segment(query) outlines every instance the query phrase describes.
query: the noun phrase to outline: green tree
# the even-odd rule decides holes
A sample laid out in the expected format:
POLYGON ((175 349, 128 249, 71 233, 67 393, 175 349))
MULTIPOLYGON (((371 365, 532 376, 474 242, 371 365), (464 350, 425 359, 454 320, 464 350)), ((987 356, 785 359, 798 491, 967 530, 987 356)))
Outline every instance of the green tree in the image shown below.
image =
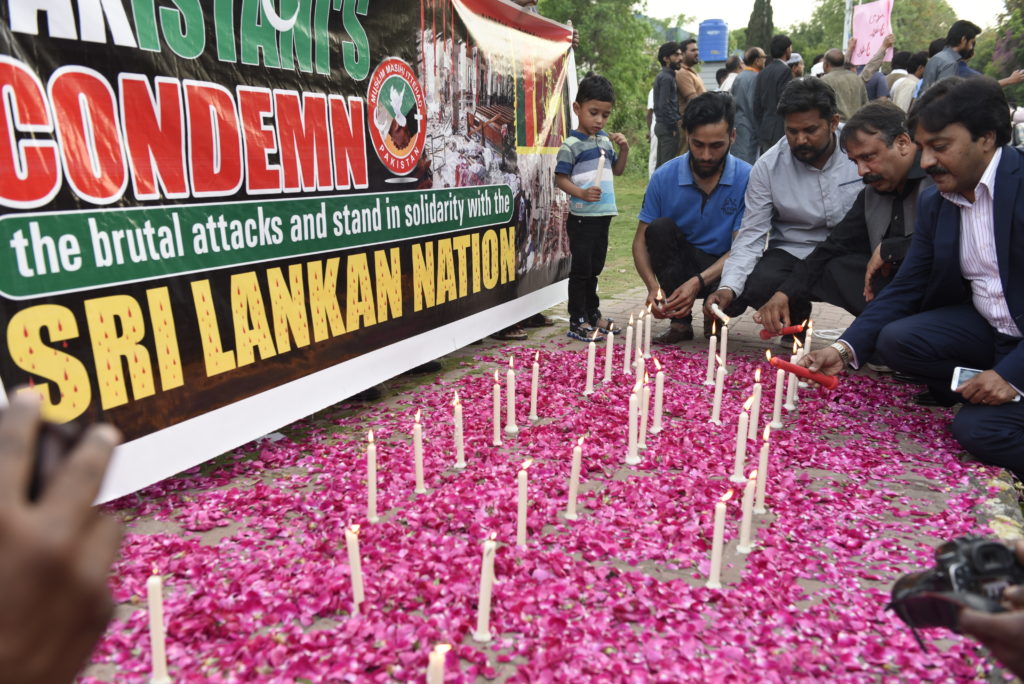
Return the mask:
POLYGON ((747 28, 743 26, 743 28, 731 29, 729 33, 729 39, 728 48, 730 55, 738 51, 742 53, 749 47, 751 47, 747 39, 747 28))
POLYGON ((755 0, 746 29, 746 47, 757 46, 767 50, 774 32, 773 15, 771 0, 755 0))
MULTIPOLYGON (((1005 10, 999 19, 999 24, 994 32, 995 38, 991 58, 987 63, 980 58, 984 57, 976 51, 976 56, 971 65, 983 65, 985 74, 998 78, 1006 77, 1015 69, 1024 68, 1024 0, 1005 0, 1005 10)), ((1005 88, 1005 92, 1009 101, 1016 104, 1024 104, 1024 83, 1005 88)))

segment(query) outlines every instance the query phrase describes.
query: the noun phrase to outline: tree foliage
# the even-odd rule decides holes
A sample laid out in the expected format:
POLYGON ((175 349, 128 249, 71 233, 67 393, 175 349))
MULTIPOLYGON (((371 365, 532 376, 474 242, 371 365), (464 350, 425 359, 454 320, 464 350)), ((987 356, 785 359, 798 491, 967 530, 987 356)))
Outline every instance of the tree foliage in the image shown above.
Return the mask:
MULTIPOLYGON (((896 39, 895 49, 914 52, 927 49, 929 43, 937 37, 944 37, 949 27, 956 19, 956 15, 946 0, 900 0, 894 3, 892 20, 893 32, 896 39)), ((822 53, 833 47, 846 48, 842 43, 845 4, 843 0, 820 0, 809 20, 790 29, 789 34, 794 44, 794 49, 806 55, 822 53)))
MULTIPOLYGON (((997 78, 1007 77, 1014 69, 1024 68, 1024 0, 1005 0, 1005 10, 999 19, 999 24, 994 32, 995 36, 991 58, 987 63, 977 60, 972 60, 972 64, 984 64, 984 73, 997 78)), ((1010 103, 1024 104, 1024 84, 1018 84, 1004 89, 1010 103)))
POLYGON ((746 29, 745 41, 747 44, 743 46, 736 46, 740 49, 757 46, 767 50, 774 32, 773 15, 771 0, 755 0, 746 29))

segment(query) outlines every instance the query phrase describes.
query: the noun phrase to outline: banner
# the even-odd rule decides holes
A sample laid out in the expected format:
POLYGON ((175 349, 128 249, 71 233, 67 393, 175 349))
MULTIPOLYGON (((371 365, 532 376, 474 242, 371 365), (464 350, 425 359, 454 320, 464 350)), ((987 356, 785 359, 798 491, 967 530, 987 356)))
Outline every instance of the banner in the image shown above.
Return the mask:
MULTIPOLYGON (((857 40, 851 60, 854 65, 866 65, 882 46, 885 37, 892 33, 891 22, 892 0, 874 0, 876 1, 854 6, 853 11, 853 37, 857 40)), ((894 52, 890 47, 886 52, 884 61, 891 61, 894 52)))
POLYGON ((6 0, 0 4, 0 309, 6 344, 0 358, 0 389, 37 392, 51 421, 112 422, 126 434, 100 498, 114 498, 171 475, 563 300, 570 256, 563 227, 568 203, 553 187, 554 154, 569 128, 570 30, 501 0, 422 0, 418 3, 376 0, 6 0))

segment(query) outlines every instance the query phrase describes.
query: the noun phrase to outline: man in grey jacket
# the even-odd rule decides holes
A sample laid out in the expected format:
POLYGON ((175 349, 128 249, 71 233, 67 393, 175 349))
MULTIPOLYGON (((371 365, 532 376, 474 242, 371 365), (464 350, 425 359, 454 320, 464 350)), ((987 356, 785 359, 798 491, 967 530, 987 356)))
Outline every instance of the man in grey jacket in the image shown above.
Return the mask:
POLYGON ((756 161, 758 154, 757 125, 758 121, 754 113, 755 88, 758 76, 765 64, 766 54, 761 47, 750 47, 744 55, 744 67, 734 80, 731 90, 736 106, 736 140, 732 147, 731 154, 751 164, 756 161))
POLYGON ((922 93, 937 82, 945 78, 958 75, 959 62, 968 60, 973 56, 977 36, 981 33, 981 29, 976 25, 966 20, 957 20, 950 28, 947 34, 945 48, 930 59, 926 65, 924 75, 918 92, 922 93))

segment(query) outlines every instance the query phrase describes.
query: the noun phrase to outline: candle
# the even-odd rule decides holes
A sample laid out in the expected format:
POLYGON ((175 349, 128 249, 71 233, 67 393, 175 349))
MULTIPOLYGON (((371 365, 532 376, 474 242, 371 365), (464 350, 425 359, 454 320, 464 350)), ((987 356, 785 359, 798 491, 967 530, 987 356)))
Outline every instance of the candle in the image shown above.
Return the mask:
POLYGON ((640 463, 638 452, 638 409, 639 399, 637 388, 635 387, 629 398, 628 419, 629 423, 628 428, 628 448, 625 463, 628 465, 635 465, 640 463))
POLYGON ((748 439, 755 439, 759 427, 760 411, 760 407, 762 396, 761 373, 761 368, 755 369, 755 381, 753 389, 753 402, 751 408, 749 426, 748 439))
POLYGON ((374 440, 373 431, 368 431, 367 458, 367 467, 368 471, 367 480, 367 488, 368 518, 369 522, 374 523, 379 521, 377 510, 377 477, 376 448, 374 440))
POLYGON ((803 346, 803 356, 809 354, 811 350, 813 337, 813 321, 808 321, 807 332, 804 339, 803 346))
POLYGON ((631 366, 632 357, 631 359, 634 322, 633 314, 630 314, 625 336, 625 343, 623 369, 624 374, 629 375, 632 373, 631 366))
POLYGON ((433 650, 429 655, 429 661, 427 675, 427 684, 443 684, 445 676, 445 666, 447 654, 452 647, 448 644, 440 644, 435 646, 433 650))
POLYGON ((457 390, 454 395, 453 406, 454 438, 456 453, 456 460, 455 469, 463 469, 466 467, 465 455, 463 413, 461 403, 457 390))
POLYGON ((501 405, 499 375, 497 369, 494 373, 493 396, 493 432, 492 445, 498 447, 502 445, 501 430, 500 403, 501 405))
POLYGON ((581 462, 582 446, 584 438, 580 436, 577 446, 573 449, 569 485, 568 501, 565 516, 567 520, 574 521, 578 519, 576 508, 580 473, 581 469, 581 462))
POLYGON ((706 585, 709 588, 717 589, 721 588, 720 576, 724 543, 724 532, 726 508, 726 504, 732 497, 733 493, 730 489, 716 504, 714 510, 713 535, 709 575, 706 585))
POLYGON ((352 587, 354 608, 353 609, 353 614, 358 614, 360 605, 365 599, 358 534, 359 534, 359 525, 351 525, 345 532, 352 587))
POLYGON ((721 425, 720 413, 724 383, 725 369, 719 358, 719 364, 717 369, 712 411, 710 421, 716 425, 721 425))
POLYGON ((646 310, 644 340, 644 358, 651 358, 651 348, 652 330, 653 316, 651 312, 652 308, 649 304, 646 310))
POLYGON ((728 373, 726 366, 727 365, 728 343, 728 335, 729 329, 728 324, 724 324, 721 329, 720 340, 720 354, 719 363, 722 368, 728 373))
POLYGON ((640 395, 639 421, 638 440, 637 445, 638 449, 647 449, 646 440, 651 394, 648 375, 645 371, 644 376, 644 381, 640 395))
POLYGON ((517 537, 517 545, 521 546, 525 546, 527 542, 527 514, 528 492, 528 481, 527 470, 532 463, 532 459, 527 459, 522 465, 517 475, 518 485, 517 537))
POLYGON ((749 419, 748 411, 753 403, 753 397, 749 397, 743 405, 741 413, 738 422, 735 450, 735 458, 733 474, 729 480, 735 483, 743 483, 746 479, 743 474, 745 465, 746 449, 746 443, 748 431, 749 419))
POLYGON ((420 420, 420 411, 418 410, 415 416, 413 431, 414 466, 415 476, 415 484, 414 493, 419 494, 426 493, 424 480, 423 457, 422 428, 420 420))
POLYGON ((491 537, 484 541, 481 568, 481 576, 477 615, 477 626, 472 638, 478 642, 486 643, 491 641, 492 637, 489 626, 493 583, 495 579, 494 572, 494 562, 497 545, 494 539, 496 535, 492 533, 491 537))
POLYGON ((655 386, 654 415, 652 426, 650 430, 652 434, 657 434, 662 430, 663 408, 664 398, 663 400, 665 376, 660 363, 655 358, 654 362, 656 367, 655 386))
POLYGON ((755 494, 754 513, 760 515, 767 513, 765 505, 765 496, 767 472, 768 468, 769 446, 770 427, 766 426, 763 433, 763 440, 760 452, 757 473, 757 481, 755 487, 755 494))
POLYGON ((162 591, 162 580, 154 565, 153 573, 147 580, 147 602, 148 602, 152 676, 150 681, 154 684, 165 684, 171 682, 167 670, 167 666, 165 646, 165 630, 162 591))
POLYGON ((768 351, 767 353, 770 363, 775 367, 794 374, 803 378, 809 379, 823 386, 829 390, 835 389, 839 384, 839 378, 812 372, 807 368, 785 361, 778 357, 772 356, 768 351))
MULTIPOLYGON (((643 347, 645 324, 645 310, 641 309, 637 322, 635 344, 635 353, 638 360, 643 358, 643 347)), ((639 361, 635 361, 634 366, 639 369, 639 361)))
POLYGON ((742 515, 740 529, 740 539, 737 548, 737 552, 745 554, 752 551, 751 535, 752 527, 753 505, 754 493, 757 475, 757 470, 750 473, 745 486, 742 501, 742 515))
POLYGON ((783 393, 785 373, 782 369, 778 369, 776 375, 775 391, 774 400, 773 415, 770 427, 774 429, 778 429, 784 427, 781 419, 781 415, 783 403, 783 393))
POLYGON ((595 368, 596 344, 596 337, 597 331, 595 330, 588 344, 586 374, 586 382, 584 391, 584 395, 590 396, 595 389, 593 389, 595 368))
POLYGON ((610 332, 606 336, 605 360, 603 382, 608 384, 612 379, 613 358, 614 340, 614 335, 610 332))
POLYGON ((804 329, 804 324, 794 325, 784 327, 777 333, 773 333, 763 328, 759 333, 761 339, 766 340, 782 335, 793 335, 801 333, 804 329))
MULTIPOLYGON (((788 411, 792 411, 796 410, 797 394, 798 389, 797 386, 798 379, 796 373, 790 372, 787 379, 787 390, 786 401, 783 407, 788 411)), ((796 363, 800 358, 797 346, 798 342, 794 339, 793 352, 790 359, 791 365, 797 367, 796 363)))
POLYGON ((600 148, 600 155, 597 169, 595 177, 595 186, 600 188, 606 160, 605 155, 605 150, 600 148))
POLYGON ((535 422, 539 419, 537 412, 537 405, 539 386, 539 351, 537 351, 532 365, 531 398, 529 420, 535 422))
POLYGON ((713 321, 712 326, 712 334, 709 339, 709 343, 706 376, 704 384, 708 386, 714 385, 715 358, 717 342, 716 329, 717 321, 713 321))
POLYGON ((519 431, 516 421, 516 408, 515 404, 516 396, 516 377, 514 369, 514 358, 510 356, 509 361, 509 367, 506 376, 506 418, 505 433, 508 435, 517 435, 519 431))
POLYGON ((730 322, 731 318, 723 312, 716 302, 711 305, 711 310, 714 315, 722 322, 723 326, 727 326, 730 322))

